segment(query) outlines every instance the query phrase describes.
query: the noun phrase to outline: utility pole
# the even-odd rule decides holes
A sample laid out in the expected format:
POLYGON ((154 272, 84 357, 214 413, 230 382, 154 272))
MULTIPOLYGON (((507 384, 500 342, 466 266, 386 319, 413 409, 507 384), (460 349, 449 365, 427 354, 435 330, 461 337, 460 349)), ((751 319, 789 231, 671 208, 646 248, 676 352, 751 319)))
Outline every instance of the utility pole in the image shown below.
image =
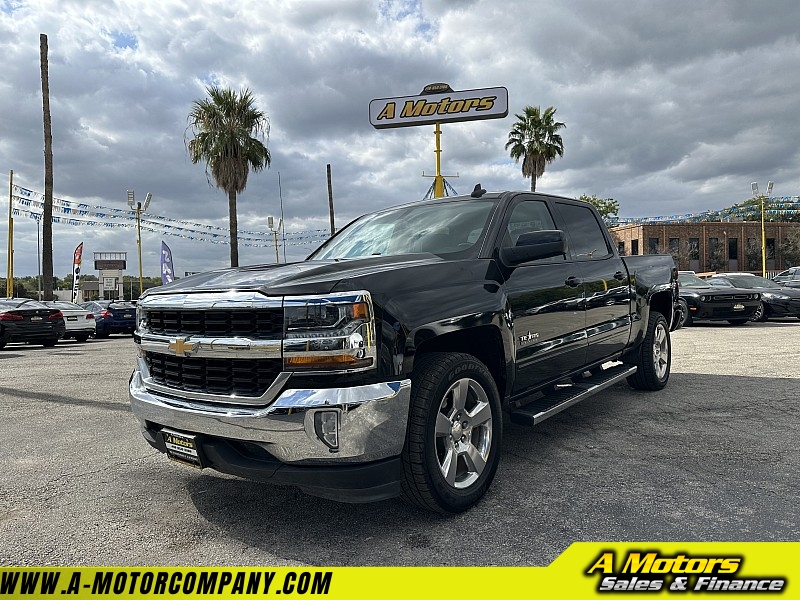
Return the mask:
POLYGON ((328 194, 329 202, 330 224, 331 236, 335 235, 334 210, 332 190, 331 165, 327 163, 327 176, 328 194))
POLYGON ((9 298, 14 296, 13 277, 13 219, 12 215, 13 193, 13 170, 10 171, 9 188, 9 201, 8 224, 8 246, 7 269, 7 282, 6 294, 9 298))

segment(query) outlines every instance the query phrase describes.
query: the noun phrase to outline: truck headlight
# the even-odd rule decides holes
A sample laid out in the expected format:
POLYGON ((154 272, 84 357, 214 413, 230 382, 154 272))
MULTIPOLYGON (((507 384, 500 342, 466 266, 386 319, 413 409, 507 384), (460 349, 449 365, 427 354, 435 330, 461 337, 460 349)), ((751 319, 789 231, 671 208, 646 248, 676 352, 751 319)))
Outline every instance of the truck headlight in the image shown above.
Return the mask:
POLYGON ((354 292, 318 296, 286 297, 284 303, 285 330, 283 344, 283 358, 285 371, 363 371, 376 367, 375 326, 371 297, 368 292, 354 292))

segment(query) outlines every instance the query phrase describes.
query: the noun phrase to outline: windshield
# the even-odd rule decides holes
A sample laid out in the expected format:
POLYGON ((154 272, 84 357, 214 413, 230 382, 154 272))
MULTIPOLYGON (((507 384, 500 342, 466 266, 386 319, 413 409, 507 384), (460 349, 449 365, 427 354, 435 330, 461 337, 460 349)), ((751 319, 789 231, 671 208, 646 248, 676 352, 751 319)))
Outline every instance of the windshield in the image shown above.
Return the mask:
POLYGON ((310 255, 308 259, 347 259, 428 252, 437 254, 460 252, 474 249, 484 230, 495 205, 494 201, 486 200, 461 200, 446 202, 422 203, 363 216, 349 225, 327 243, 310 255))
POLYGON ((746 276, 727 276, 726 278, 736 287, 747 289, 760 289, 765 288, 778 289, 782 289, 781 286, 774 282, 760 276, 746 276))
POLYGON ((709 283, 695 275, 687 274, 679 274, 679 285, 682 287, 708 287, 709 283))

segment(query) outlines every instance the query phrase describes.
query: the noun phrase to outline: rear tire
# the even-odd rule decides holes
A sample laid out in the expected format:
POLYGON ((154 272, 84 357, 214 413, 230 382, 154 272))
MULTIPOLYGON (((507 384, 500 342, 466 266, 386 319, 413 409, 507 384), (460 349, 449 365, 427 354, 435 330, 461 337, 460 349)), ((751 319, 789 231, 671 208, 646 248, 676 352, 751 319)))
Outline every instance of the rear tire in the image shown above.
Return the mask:
POLYGON ((471 355, 459 353, 431 353, 418 357, 412 378, 411 403, 405 444, 402 454, 403 473, 402 494, 404 500, 419 507, 441 513, 459 513, 471 508, 481 499, 491 484, 498 466, 502 437, 502 419, 499 395, 494 379, 484 364, 471 355))
POLYGON ((635 389, 651 391, 656 391, 665 387, 669 378, 671 365, 671 343, 668 327, 664 316, 657 312, 650 312, 647 331, 644 339, 636 353, 636 359, 631 363, 637 365, 637 372, 627 378, 628 383, 635 389))

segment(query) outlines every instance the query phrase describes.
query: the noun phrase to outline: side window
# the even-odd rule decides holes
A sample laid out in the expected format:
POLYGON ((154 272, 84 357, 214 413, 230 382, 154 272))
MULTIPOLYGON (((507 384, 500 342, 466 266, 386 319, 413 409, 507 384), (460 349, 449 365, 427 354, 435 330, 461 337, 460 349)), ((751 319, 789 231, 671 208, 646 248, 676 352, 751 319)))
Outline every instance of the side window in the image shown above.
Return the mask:
MULTIPOLYGON (((556 229, 554 221, 545 202, 537 200, 521 201, 513 207, 501 243, 502 247, 512 247, 516 245, 517 241, 522 234, 537 231, 556 229)), ((542 259, 546 262, 565 260, 564 256, 542 259)))
POLYGON ((521 234, 530 232, 555 229, 555 225, 553 220, 545 203, 541 201, 523 201, 513 207, 512 212, 507 225, 506 234, 501 242, 503 246, 514 246, 521 234))
POLYGON ((601 226, 590 208, 577 205, 559 203, 557 207, 567 223, 572 256, 577 259, 582 260, 600 259, 607 258, 611 253, 601 226))

